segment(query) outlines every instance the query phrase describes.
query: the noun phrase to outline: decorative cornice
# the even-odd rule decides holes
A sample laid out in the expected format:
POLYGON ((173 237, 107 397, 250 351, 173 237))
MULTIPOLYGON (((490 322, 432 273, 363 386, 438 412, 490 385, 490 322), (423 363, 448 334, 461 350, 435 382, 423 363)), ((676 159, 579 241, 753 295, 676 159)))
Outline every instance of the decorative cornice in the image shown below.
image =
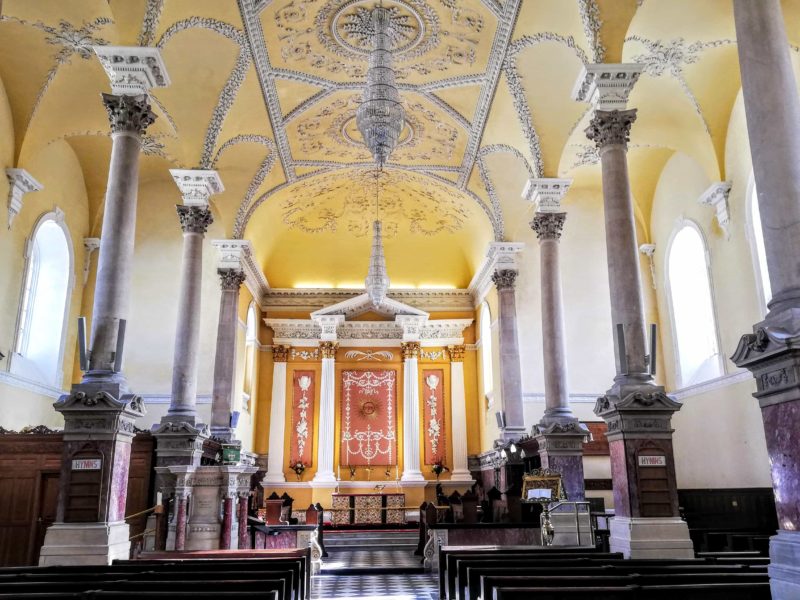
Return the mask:
POLYGON ((213 217, 210 209, 205 206, 196 206, 176 205, 176 208, 182 231, 185 233, 190 233, 205 234, 208 228, 213 222, 213 217))
POLYGON ((572 92, 573 100, 590 103, 598 110, 608 111, 613 110, 625 110, 630 92, 641 74, 643 66, 636 63, 620 63, 614 64, 596 63, 583 66, 572 92))
POLYGON ((151 109, 147 95, 118 95, 103 93, 102 99, 108 114, 112 134, 125 133, 143 136, 148 126, 155 122, 156 116, 151 109))
POLYGON ((217 265, 218 269, 238 269, 245 273, 247 286, 257 303, 262 304, 262 299, 269 289, 268 283, 263 273, 256 263, 253 257, 251 242, 247 240, 229 239, 212 240, 212 245, 218 250, 218 258, 217 265))
POLYGON ((473 296, 474 306, 480 304, 491 286, 493 273, 497 270, 508 269, 514 270, 518 269, 517 258, 524 248, 524 243, 518 242, 491 242, 488 247, 486 257, 474 276, 468 289, 473 296))
POLYGON ((698 201, 700 204, 712 207, 715 211, 715 215, 719 226, 723 230, 726 241, 730 239, 730 217, 728 200, 732 186, 731 182, 714 182, 700 197, 698 201))
POLYGON ((186 206, 207 206, 211 195, 218 194, 224 191, 224 187, 217 171, 213 170, 193 169, 170 169, 170 173, 181 193, 183 201, 186 206))
POLYGON ((561 203, 572 183, 572 179, 552 178, 538 178, 534 179, 530 179, 526 184, 522 195, 523 199, 532 201, 536 207, 537 212, 543 213, 550 212, 558 213, 562 212, 561 203))
POLYGON ((595 143, 601 153, 604 148, 609 146, 620 145, 626 148, 629 141, 631 128, 636 119, 637 110, 635 109, 621 111, 617 110, 606 111, 596 110, 589 126, 585 131, 588 138, 595 143))
POLYGON ((537 212, 531 222, 531 227, 536 233, 539 240, 559 240, 562 232, 566 217, 566 213, 542 212, 537 212))
POLYGON ((19 168, 6 168, 6 174, 9 184, 8 207, 8 229, 11 229, 12 223, 15 218, 21 210, 23 202, 23 196, 28 193, 42 190, 45 187, 35 179, 27 170, 19 168))
MULTIPOLYGON (((272 288, 267 290, 262 299, 262 309, 273 311, 285 310, 296 311, 301 310, 311 312, 354 298, 364 293, 363 289, 280 289, 272 288)), ((467 290, 446 290, 390 289, 389 298, 426 312, 456 312, 473 310, 472 294, 467 290)))
POLYGON ((113 95, 147 95, 150 89, 168 86, 171 83, 159 50, 153 47, 123 46, 110 46, 100 45, 93 48, 109 78, 113 95))
POLYGON ((505 269, 500 270, 496 270, 492 275, 491 279, 498 291, 509 290, 513 290, 518 272, 517 270, 505 269))

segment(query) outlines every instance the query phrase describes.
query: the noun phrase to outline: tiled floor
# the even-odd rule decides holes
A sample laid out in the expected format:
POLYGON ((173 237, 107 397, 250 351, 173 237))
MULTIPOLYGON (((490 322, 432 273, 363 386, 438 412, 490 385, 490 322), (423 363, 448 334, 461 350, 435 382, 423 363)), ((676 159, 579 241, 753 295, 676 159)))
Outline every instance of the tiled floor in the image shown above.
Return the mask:
POLYGON ((326 572, 344 568, 422 568, 421 557, 415 556, 409 551, 383 550, 335 550, 329 547, 329 555, 323 562, 323 570, 326 572))
POLYGON ((351 575, 347 576, 327 575, 321 575, 313 578, 312 591, 312 599, 317 600, 342 599, 361 600, 435 600, 438 591, 435 578, 429 574, 412 575, 390 574, 380 574, 378 575, 351 575))

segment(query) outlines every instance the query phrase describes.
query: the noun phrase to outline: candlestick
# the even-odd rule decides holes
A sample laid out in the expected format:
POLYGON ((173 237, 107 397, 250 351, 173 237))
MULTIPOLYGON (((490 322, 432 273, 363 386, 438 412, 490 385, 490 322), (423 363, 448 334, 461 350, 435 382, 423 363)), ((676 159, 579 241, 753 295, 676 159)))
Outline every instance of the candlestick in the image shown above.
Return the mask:
POLYGON ((396 464, 395 466, 396 470, 396 480, 399 480, 399 465, 396 464))

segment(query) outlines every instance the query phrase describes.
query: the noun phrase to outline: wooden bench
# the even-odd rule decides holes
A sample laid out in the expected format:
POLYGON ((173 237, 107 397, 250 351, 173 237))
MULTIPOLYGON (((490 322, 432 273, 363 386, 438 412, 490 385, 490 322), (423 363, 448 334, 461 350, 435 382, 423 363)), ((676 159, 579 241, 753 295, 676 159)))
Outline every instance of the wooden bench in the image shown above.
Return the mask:
POLYGON ((492 600, 558 600, 570 599, 599 600, 676 600, 771 600, 769 583, 743 583, 741 584, 718 584, 658 586, 592 587, 562 587, 558 588, 538 587, 514 588, 494 588, 492 600))

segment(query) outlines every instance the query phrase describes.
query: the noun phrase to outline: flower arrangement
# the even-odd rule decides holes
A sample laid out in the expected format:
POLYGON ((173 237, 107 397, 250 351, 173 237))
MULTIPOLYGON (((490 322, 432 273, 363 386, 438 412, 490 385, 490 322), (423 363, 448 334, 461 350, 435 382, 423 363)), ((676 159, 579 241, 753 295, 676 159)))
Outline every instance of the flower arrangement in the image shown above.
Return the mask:
POLYGON ((299 482, 302 480, 302 476, 306 469, 306 467, 302 461, 298 461, 298 462, 291 466, 291 468, 295 473, 299 482))
POLYGON ((445 465, 441 459, 439 459, 432 465, 431 470, 438 479, 443 472, 449 472, 449 468, 445 465))

